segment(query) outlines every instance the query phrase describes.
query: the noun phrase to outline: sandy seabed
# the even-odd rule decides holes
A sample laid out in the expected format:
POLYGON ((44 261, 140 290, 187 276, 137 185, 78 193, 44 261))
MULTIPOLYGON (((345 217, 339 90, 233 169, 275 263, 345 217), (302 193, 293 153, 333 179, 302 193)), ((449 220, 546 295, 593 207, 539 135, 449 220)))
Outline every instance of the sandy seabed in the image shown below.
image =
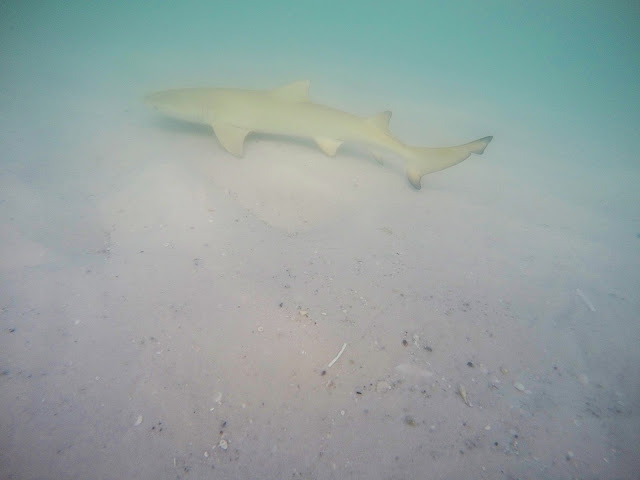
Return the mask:
POLYGON ((242 160, 226 155, 209 131, 150 118, 139 106, 104 127, 54 127, 67 133, 47 135, 47 123, 31 125, 26 132, 4 116, 0 197, 0 410, 0 477, 8 479, 173 479, 177 478, 356 479, 458 478, 503 479, 637 478, 640 468, 638 239, 628 222, 553 196, 501 169, 513 154, 496 139, 483 156, 424 179, 421 192, 412 191, 402 173, 349 149, 330 159, 305 142, 251 137, 242 160))

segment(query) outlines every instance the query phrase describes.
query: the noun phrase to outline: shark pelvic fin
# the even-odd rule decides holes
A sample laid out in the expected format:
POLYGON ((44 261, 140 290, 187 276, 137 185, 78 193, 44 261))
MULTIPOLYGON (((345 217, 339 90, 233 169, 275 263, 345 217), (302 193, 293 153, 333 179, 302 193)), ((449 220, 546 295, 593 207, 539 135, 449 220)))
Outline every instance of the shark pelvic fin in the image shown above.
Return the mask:
POLYGON ((243 147, 244 141, 249 131, 229 124, 214 124, 212 127, 221 145, 229 152, 235 156, 238 157, 242 156, 243 152, 243 147))
POLYGON ((414 188, 421 189, 421 180, 422 176, 447 168, 461 162, 467 158, 473 153, 478 155, 482 154, 493 137, 489 136, 468 143, 452 147, 438 148, 412 147, 413 153, 413 157, 408 160, 406 171, 408 179, 414 188))
POLYGON ((297 81, 271 90, 270 94, 284 100, 299 103, 305 103, 310 102, 308 92, 310 84, 310 80, 304 80, 302 81, 297 81))
POLYGON ((390 135, 389 124, 392 115, 392 111, 385 111, 370 117, 366 118, 365 120, 368 124, 372 125, 390 135))
POLYGON ((328 138, 322 138, 316 137, 314 139, 319 148, 328 156, 335 156, 337 150, 344 142, 328 138))

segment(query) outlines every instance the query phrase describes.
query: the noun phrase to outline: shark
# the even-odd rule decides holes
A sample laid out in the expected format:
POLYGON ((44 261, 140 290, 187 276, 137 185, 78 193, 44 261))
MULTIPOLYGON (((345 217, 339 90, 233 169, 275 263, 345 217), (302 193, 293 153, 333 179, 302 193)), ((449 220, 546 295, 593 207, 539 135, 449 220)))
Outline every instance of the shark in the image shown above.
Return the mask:
POLYGON ((250 132, 313 140, 325 155, 335 156, 338 149, 345 143, 363 145, 369 149, 377 160, 381 162, 381 152, 388 151, 403 159, 408 180, 415 189, 421 189, 422 176, 451 167, 465 160, 472 154, 482 154, 493 137, 487 136, 461 145, 445 147, 425 147, 408 145, 393 136, 389 128, 391 112, 387 111, 368 117, 362 117, 311 101, 308 93, 310 84, 308 80, 294 82, 271 90, 258 90, 223 88, 193 88, 164 90, 144 96, 143 102, 161 114, 179 120, 211 126, 219 142, 224 149, 236 157, 242 157, 246 137, 250 132))

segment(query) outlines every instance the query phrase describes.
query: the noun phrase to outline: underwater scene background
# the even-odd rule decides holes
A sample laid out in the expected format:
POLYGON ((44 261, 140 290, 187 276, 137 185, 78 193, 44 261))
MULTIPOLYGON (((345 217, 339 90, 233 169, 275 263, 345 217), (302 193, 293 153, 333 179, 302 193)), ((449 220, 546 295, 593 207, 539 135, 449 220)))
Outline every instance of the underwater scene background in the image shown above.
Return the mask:
POLYGON ((288 478, 292 479, 401 478, 636 478, 639 469, 640 331, 640 209, 638 147, 640 120, 638 2, 311 1, 257 2, 195 1, 157 2, 4 1, 0 7, 0 478, 288 478), (449 146, 490 135, 495 138, 482 155, 424 178, 418 192, 407 181, 401 161, 390 154, 378 162, 357 145, 344 146, 331 158, 306 139, 250 134, 241 159, 226 153, 209 127, 162 118, 142 104, 144 95, 169 88, 220 87, 266 90, 309 79, 311 101, 365 117, 391 109, 392 135, 413 146, 449 146))

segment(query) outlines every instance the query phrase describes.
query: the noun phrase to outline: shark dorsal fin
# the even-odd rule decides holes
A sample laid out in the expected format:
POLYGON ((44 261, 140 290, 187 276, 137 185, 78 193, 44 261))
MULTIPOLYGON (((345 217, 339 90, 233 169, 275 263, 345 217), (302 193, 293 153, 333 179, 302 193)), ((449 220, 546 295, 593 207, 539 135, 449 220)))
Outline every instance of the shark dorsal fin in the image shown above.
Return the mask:
POLYGON ((365 119, 366 122, 382 130, 386 133, 390 133, 389 127, 389 123, 391 118, 392 112, 390 111, 385 111, 365 119))
POLYGON ((299 103, 303 103, 310 102, 308 92, 310 81, 308 80, 301 81, 297 81, 271 90, 270 94, 284 100, 299 103))

